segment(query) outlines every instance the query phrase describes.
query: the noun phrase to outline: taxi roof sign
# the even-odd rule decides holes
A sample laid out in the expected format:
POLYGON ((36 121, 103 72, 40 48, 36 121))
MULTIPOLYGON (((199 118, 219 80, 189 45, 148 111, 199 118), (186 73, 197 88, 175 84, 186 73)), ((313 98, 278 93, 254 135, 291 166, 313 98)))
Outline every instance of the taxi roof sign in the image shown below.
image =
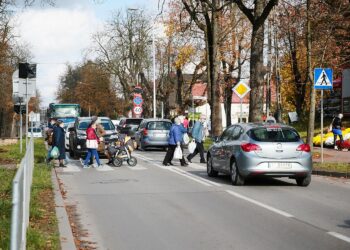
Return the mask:
POLYGON ((243 99, 245 95, 249 93, 251 89, 250 88, 247 84, 243 82, 238 82, 240 83, 236 84, 234 88, 232 88, 232 91, 235 92, 236 95, 242 99, 242 97, 243 99))

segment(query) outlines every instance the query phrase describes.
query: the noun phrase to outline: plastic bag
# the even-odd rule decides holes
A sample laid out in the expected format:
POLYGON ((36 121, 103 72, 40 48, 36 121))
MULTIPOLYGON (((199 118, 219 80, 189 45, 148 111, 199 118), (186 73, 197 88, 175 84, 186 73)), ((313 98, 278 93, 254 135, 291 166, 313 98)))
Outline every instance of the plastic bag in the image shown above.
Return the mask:
POLYGON ((174 152, 174 157, 172 158, 177 159, 182 159, 183 153, 182 155, 182 151, 180 146, 177 146, 174 152))
POLYGON ((185 145, 189 144, 190 140, 190 139, 187 133, 186 132, 183 136, 183 141, 185 145))
POLYGON ((50 153, 51 158, 56 159, 59 157, 60 153, 58 147, 55 146, 55 148, 54 146, 50 153))
POLYGON ((188 148, 190 154, 191 154, 195 151, 196 147, 196 144, 194 140, 193 140, 189 143, 188 148))

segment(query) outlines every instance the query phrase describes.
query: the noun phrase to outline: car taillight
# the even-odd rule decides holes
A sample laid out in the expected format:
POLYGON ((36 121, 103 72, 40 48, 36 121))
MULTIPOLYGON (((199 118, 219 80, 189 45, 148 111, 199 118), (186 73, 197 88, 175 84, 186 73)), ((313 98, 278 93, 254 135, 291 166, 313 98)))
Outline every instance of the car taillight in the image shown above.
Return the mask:
POLYGON ((309 144, 302 144, 298 146, 296 150, 299 151, 310 152, 311 151, 310 148, 309 144))
POLYGON ((148 135, 148 131, 145 127, 143 130, 143 135, 146 136, 148 135))
POLYGON ((251 143, 243 143, 245 144, 241 144, 241 146, 242 150, 246 152, 257 151, 261 151, 261 147, 258 145, 251 143))

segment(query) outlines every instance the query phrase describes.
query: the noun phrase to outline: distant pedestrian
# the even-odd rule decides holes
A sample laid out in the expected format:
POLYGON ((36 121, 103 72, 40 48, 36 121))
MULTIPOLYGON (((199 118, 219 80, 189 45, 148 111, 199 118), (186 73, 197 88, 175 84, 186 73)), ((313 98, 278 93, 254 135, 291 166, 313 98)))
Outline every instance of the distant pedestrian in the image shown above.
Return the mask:
POLYGON ((188 129, 189 125, 189 123, 188 116, 185 116, 182 125, 183 123, 184 128, 187 129, 188 129))
POLYGON ((56 119, 53 118, 49 120, 48 126, 45 131, 45 139, 44 137, 45 143, 45 147, 47 151, 46 163, 49 163, 51 160, 51 153, 53 141, 53 129, 55 125, 56 127, 56 119))
POLYGON ((59 162, 59 167, 66 167, 66 165, 64 165, 64 160, 66 159, 65 148, 65 138, 64 125, 63 121, 59 120, 57 121, 57 125, 53 127, 53 142, 52 147, 57 147, 59 151, 59 158, 58 156, 59 162))
MULTIPOLYGON (((181 122, 180 118, 176 117, 174 120, 174 124, 171 126, 169 134, 168 144, 168 148, 167 152, 163 161, 163 165, 166 166, 174 165, 171 162, 172 158, 173 160, 174 152, 177 146, 181 146, 181 142, 183 141, 183 135, 184 131, 186 131, 182 125, 181 126, 181 122)), ((180 162, 182 163, 182 159, 180 162)))
POLYGON ((85 160, 83 164, 83 168, 89 168, 88 162, 89 163, 91 157, 95 157, 97 163, 96 167, 100 167, 101 165, 99 158, 98 152, 97 151, 98 145, 100 141, 96 133, 96 121, 92 121, 89 125, 86 131, 87 137, 86 145, 88 150, 85 160))
POLYGON ((336 143, 337 136, 339 136, 340 140, 340 147, 343 143, 343 139, 342 132, 341 127, 342 129, 342 122, 343 114, 339 113, 338 116, 333 119, 332 124, 332 131, 334 135, 334 149, 337 150, 338 150, 336 143))
POLYGON ((200 155, 200 163, 206 163, 204 155, 204 146, 203 144, 205 139, 206 133, 206 129, 205 131, 204 125, 206 121, 206 117, 205 115, 201 115, 200 120, 195 122, 195 123, 192 130, 192 137, 195 141, 196 143, 196 147, 195 151, 191 154, 187 156, 187 159, 190 163, 192 159, 192 158, 199 153, 200 155))

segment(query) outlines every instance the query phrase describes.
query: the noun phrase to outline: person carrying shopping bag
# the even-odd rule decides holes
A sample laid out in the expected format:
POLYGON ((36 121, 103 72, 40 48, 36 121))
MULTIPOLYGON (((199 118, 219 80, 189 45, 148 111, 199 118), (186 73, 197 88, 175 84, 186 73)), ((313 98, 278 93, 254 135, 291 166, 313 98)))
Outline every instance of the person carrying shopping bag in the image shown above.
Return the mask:
POLYGON ((206 129, 204 128, 204 124, 206 120, 206 116, 205 115, 201 115, 200 120, 195 122, 195 123, 192 130, 192 136, 196 143, 196 147, 194 152, 193 153, 188 155, 187 158, 188 162, 191 162, 192 158, 199 153, 200 155, 200 163, 206 163, 204 155, 204 147, 203 145, 206 134, 206 129))
MULTIPOLYGON (((168 143, 169 144, 167 152, 163 161, 163 165, 166 166, 174 165, 171 162, 172 158, 173 160, 174 152, 177 146, 181 147, 181 143, 183 139, 183 134, 182 129, 184 129, 179 118, 177 116, 174 120, 174 123, 170 129, 168 143)), ((180 159, 180 163, 181 161, 183 159, 180 159)))
POLYGON ((88 166, 91 157, 95 157, 97 164, 95 167, 100 167, 102 166, 100 162, 99 157, 97 150, 99 142, 100 142, 98 137, 96 133, 96 121, 92 121, 88 127, 86 131, 87 136, 86 145, 88 151, 87 155, 83 164, 83 168, 89 168, 89 164, 88 166))

